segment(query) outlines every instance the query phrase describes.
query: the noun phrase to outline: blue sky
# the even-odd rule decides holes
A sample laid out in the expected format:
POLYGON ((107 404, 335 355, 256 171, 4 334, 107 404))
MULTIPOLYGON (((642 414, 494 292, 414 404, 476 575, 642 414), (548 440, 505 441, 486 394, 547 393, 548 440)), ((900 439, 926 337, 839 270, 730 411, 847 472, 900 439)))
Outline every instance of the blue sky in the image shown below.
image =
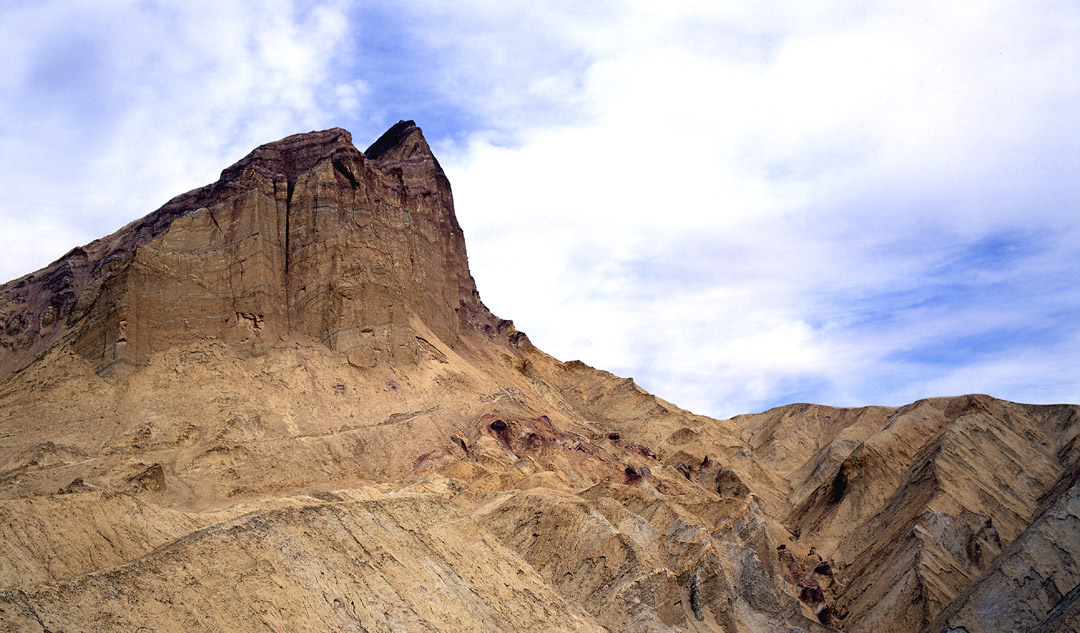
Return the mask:
POLYGON ((0 278, 15 278, 158 207, 173 195, 215 180, 221 170, 257 145, 292 133, 335 126, 349 128, 361 149, 400 118, 418 121, 451 179, 475 277, 484 301, 558 359, 575 359, 636 379, 644 388, 696 412, 725 417, 800 400, 836 405, 903 404, 918 398, 976 392, 1024 402, 1080 402, 1080 62, 1080 6, 1074 2, 848 3, 593 2, 385 2, 209 2, 39 1, 0 5, 0 168, 6 179, 0 213, 0 278))

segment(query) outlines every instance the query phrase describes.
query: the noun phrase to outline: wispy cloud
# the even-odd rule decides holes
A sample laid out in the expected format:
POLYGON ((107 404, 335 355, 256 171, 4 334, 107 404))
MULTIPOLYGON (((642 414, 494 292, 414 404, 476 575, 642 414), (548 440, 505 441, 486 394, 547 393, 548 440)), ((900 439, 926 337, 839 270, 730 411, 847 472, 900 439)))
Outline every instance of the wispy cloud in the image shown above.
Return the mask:
POLYGON ((1080 132, 1076 83, 1060 81, 1079 72, 1076 10, 1062 3, 1037 14, 1016 3, 994 3, 978 16, 926 2, 900 9, 870 4, 851 14, 832 7, 761 13, 700 6, 666 11, 637 4, 584 42, 581 54, 590 61, 569 101, 592 118, 523 128, 511 143, 476 136, 448 161, 483 293, 498 312, 513 315, 543 348, 634 376, 648 388, 692 408, 725 415, 800 399, 846 404, 904 402, 916 384, 924 396, 984 390, 1013 399, 1080 399, 1080 383, 1057 379, 1062 369, 1053 356, 1066 353, 1076 327, 1060 317, 1080 307, 1074 285, 1079 188, 1075 180, 1080 132), (1032 358, 1045 355, 1041 380, 1058 388, 1032 390, 1032 358), (1013 382, 1002 380, 1013 361, 1017 371, 1013 382))
POLYGON ((345 13, 331 5, 300 8, 287 1, 273 0, 254 11, 238 3, 207 2, 171 3, 122 2, 112 3, 26 2, 5 10, 0 23, 0 55, 10 61, 0 85, 0 115, 9 125, 0 137, 0 169, 12 183, 0 212, 0 221, 15 238, 0 254, 0 270, 7 279, 40 267, 72 247, 109 232, 159 206, 174 195, 216 179, 217 172, 256 145, 301 130, 327 126, 344 112, 356 111, 365 93, 362 78, 333 76, 333 64, 350 50, 345 13))

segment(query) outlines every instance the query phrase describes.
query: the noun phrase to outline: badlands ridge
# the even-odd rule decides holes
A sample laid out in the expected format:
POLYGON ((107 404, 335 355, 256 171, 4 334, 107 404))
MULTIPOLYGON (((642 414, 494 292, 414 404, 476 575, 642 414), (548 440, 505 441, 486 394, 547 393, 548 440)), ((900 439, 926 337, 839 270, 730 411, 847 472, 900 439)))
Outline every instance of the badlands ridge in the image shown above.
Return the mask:
POLYGON ((46 268, 0 286, 0 632, 115 631, 486 631, 903 632, 1072 631, 1080 627, 1080 407, 1023 405, 977 395, 922 400, 906 406, 845 409, 799 404, 721 421, 692 414, 600 369, 552 358, 484 306, 473 282, 447 179, 417 126, 401 121, 362 153, 341 128, 299 135, 264 145, 222 172, 220 181, 179 196, 145 218, 69 253, 46 268))

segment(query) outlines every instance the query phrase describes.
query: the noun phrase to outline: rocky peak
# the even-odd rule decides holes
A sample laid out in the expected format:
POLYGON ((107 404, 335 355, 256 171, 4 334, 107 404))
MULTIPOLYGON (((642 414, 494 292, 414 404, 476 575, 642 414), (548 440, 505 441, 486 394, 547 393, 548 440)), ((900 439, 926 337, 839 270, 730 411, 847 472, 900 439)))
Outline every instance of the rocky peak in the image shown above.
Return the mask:
POLYGON ((259 169, 271 175, 283 174, 288 182, 295 182, 298 175, 307 171, 320 161, 337 152, 347 154, 359 154, 358 150, 353 146, 352 135, 341 127, 293 135, 280 140, 259 146, 239 161, 223 170, 219 182, 226 183, 239 179, 245 169, 254 168, 259 169))
POLYGON ((43 270, 0 286, 0 380, 58 341, 69 339, 80 354, 98 363, 102 372, 143 362, 150 354, 198 336, 217 337, 262 348, 291 335, 312 336, 362 366, 413 361, 419 349, 413 326, 417 321, 450 346, 468 328, 492 319, 480 302, 468 269, 463 235, 455 217, 450 185, 415 123, 402 120, 362 153, 353 145, 350 133, 340 128, 295 135, 260 146, 221 173, 220 181, 174 198, 157 211, 107 237, 75 250, 43 270))
POLYGON ((401 120, 389 129, 365 150, 364 154, 368 159, 377 160, 388 158, 392 160, 411 157, 419 149, 429 154, 431 153, 420 130, 412 120, 401 120))

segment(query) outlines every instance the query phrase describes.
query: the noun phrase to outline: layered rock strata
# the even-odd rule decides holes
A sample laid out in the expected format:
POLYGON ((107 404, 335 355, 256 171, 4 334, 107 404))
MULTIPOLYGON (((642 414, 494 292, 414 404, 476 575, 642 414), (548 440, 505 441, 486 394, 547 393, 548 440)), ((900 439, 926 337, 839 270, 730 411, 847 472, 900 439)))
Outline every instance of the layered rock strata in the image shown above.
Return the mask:
POLYGON ((409 319, 418 318, 447 344, 454 345, 463 325, 491 317, 480 303, 467 266, 463 235, 454 215, 450 186, 417 126, 401 121, 363 154, 352 145, 350 134, 341 128, 294 136, 261 147, 222 172, 219 182, 177 197, 156 212, 109 237, 75 250, 45 269, 4 285, 0 292, 4 304, 1 376, 18 369, 43 350, 62 339, 104 373, 146 362, 152 354, 194 339, 209 338, 264 347, 295 333, 317 339, 363 367, 382 362, 414 362, 421 351, 409 319))
POLYGON ((175 198, 153 214, 0 288, 0 631, 233 630, 477 631, 942 631, 1069 630, 1077 618, 1076 498, 1080 423, 1079 407, 1021 405, 979 396, 925 400, 900 408, 839 409, 799 404, 724 421, 693 415, 608 372, 551 358, 482 305, 471 277, 448 182, 417 126, 401 121, 362 153, 341 129, 298 135, 262 146, 225 171, 218 182, 175 198))

